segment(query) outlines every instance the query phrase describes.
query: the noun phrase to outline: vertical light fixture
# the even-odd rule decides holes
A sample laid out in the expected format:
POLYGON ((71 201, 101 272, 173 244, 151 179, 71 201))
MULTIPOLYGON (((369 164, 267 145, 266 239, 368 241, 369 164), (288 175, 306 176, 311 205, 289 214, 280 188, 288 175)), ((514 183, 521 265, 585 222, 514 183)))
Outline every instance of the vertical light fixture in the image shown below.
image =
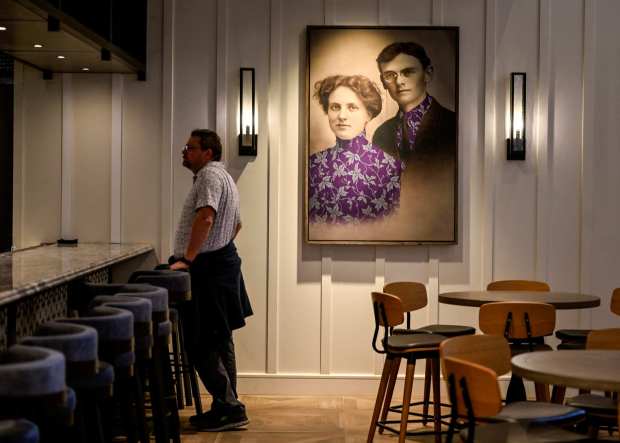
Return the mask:
POLYGON ((240 121, 239 130, 239 156, 257 156, 257 118, 255 92, 255 68, 240 68, 240 108, 239 117, 240 121))
POLYGON ((510 82, 510 132, 507 141, 507 160, 525 160, 526 144, 526 73, 522 72, 512 72, 510 82))

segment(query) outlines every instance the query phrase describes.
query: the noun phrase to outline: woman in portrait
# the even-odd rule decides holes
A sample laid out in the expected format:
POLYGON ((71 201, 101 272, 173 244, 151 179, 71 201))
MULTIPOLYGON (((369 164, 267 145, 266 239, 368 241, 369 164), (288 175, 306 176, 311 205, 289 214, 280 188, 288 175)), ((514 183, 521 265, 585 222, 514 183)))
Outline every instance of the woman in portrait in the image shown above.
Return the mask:
POLYGON ((399 206, 402 163, 373 144, 366 138, 366 124, 381 112, 382 104, 380 93, 376 85, 366 77, 358 75, 349 76, 335 75, 316 82, 314 97, 319 102, 327 116, 330 127, 336 138, 335 146, 311 155, 308 164, 308 213, 310 222, 338 223, 343 224, 379 220, 392 213, 399 206))

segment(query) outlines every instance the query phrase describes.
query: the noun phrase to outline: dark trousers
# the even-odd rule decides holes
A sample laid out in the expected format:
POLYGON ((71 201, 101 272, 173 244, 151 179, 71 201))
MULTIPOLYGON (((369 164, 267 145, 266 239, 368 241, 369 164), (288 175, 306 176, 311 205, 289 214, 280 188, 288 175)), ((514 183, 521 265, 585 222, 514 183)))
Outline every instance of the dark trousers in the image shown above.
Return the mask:
POLYGON ((230 409, 242 406, 242 403, 237 399, 236 382, 236 362, 234 345, 232 335, 216 343, 211 343, 193 356, 192 359, 202 382, 213 398, 212 409, 230 409))

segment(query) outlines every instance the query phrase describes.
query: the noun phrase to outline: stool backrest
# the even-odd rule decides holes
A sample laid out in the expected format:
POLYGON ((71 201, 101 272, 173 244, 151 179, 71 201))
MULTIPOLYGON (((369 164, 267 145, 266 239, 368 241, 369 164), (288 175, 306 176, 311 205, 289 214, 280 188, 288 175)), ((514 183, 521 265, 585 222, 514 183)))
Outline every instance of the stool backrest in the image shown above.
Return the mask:
POLYGON ((529 291, 550 292, 550 286, 545 282, 525 280, 501 280, 490 282, 487 286, 487 291, 529 291))
POLYGON ((385 293, 397 296, 401 301, 404 312, 410 312, 424 308, 428 302, 426 288, 424 284, 417 282, 393 282, 384 286, 383 293, 385 293))
MULTIPOLYGON (((440 344, 440 355, 443 361, 444 358, 456 358, 487 367, 491 369, 498 375, 503 375, 511 371, 511 366, 510 362, 511 354, 508 342, 504 337, 497 335, 470 335, 456 337, 445 340, 440 344)), ((444 378, 448 379, 444 367, 444 378)))
POLYGON ((595 350, 620 350, 620 328, 609 328, 611 329, 592 330, 588 335, 586 343, 586 349, 595 350))
POLYGON ((547 336, 552 334, 555 328, 555 323, 556 319, 555 308, 550 304, 534 302, 497 302, 482 305, 479 312, 479 325, 481 330, 486 334, 497 335, 501 335, 509 340, 514 339, 524 339, 547 336))
POLYGON ((449 382, 451 400, 455 405, 459 416, 471 418, 492 417, 501 411, 501 395, 497 379, 497 374, 491 369, 481 365, 457 358, 446 357, 443 362, 449 382))
POLYGON ((384 351, 379 349, 376 344, 380 328, 382 325, 384 329, 383 340, 384 344, 388 337, 388 329, 403 323, 404 313, 401 301, 399 298, 393 295, 377 292, 372 292, 371 297, 373 305, 373 309, 375 325, 372 342, 372 346, 375 351, 379 353, 384 353, 384 351))
POLYGON ((612 294, 610 306, 610 310, 617 315, 620 315, 620 288, 615 288, 612 294))

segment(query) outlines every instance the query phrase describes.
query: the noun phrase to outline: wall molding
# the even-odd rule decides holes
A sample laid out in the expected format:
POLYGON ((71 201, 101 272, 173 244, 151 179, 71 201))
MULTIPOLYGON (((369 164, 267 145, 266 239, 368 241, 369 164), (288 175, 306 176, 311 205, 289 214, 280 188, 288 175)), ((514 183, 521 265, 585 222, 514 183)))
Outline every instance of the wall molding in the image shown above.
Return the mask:
POLYGON ((123 109, 124 77, 119 74, 112 74, 111 107, 111 141, 110 158, 111 162, 110 199, 110 243, 120 243, 122 239, 122 193, 123 173, 122 169, 123 163, 122 155, 123 133, 123 109))
POLYGON ((282 0, 270 0, 270 37, 269 66, 268 127, 268 208, 267 277, 267 334, 266 367, 267 373, 277 373, 279 365, 279 324, 278 307, 280 298, 279 273, 279 261, 280 257, 279 240, 280 227, 281 165, 280 153, 281 147, 282 130, 280 125, 276 123, 281 121, 281 111, 284 107, 281 88, 282 82, 282 0))
POLYGON ((75 125, 72 74, 61 74, 62 90, 62 116, 61 155, 62 159, 61 174, 61 238, 66 239, 72 239, 76 238, 75 222, 73 211, 73 186, 75 151, 75 125))
POLYGON ((485 34, 485 73, 484 128, 484 155, 482 212, 481 241, 482 279, 483 283, 491 281, 494 276, 494 253, 495 219, 494 215, 495 203, 495 181, 496 159, 495 153, 498 143, 496 132, 496 97, 497 93, 496 56, 496 47, 497 35, 496 30, 497 0, 486 0, 485 34))
POLYGON ((216 14, 217 18, 216 25, 216 89, 217 93, 216 102, 216 107, 217 111, 215 117, 216 127, 216 131, 220 136, 222 144, 227 148, 223 150, 222 157, 222 161, 226 162, 230 156, 228 152, 234 144, 229 144, 228 129, 228 56, 229 49, 228 40, 228 9, 229 3, 225 0, 217 0, 216 9, 216 14))
MULTIPOLYGON (((593 246, 594 240, 594 198, 595 193, 594 186, 595 126, 595 96, 594 87, 597 76, 595 67, 597 63, 596 56, 597 2, 593 0, 585 0, 584 7, 584 25, 582 94, 583 94, 581 157, 581 184, 580 201, 581 219, 580 242, 580 292, 593 293, 592 276, 592 264, 594 256, 593 246)), ((592 328, 592 310, 579 310, 580 327, 588 329, 592 328)))

